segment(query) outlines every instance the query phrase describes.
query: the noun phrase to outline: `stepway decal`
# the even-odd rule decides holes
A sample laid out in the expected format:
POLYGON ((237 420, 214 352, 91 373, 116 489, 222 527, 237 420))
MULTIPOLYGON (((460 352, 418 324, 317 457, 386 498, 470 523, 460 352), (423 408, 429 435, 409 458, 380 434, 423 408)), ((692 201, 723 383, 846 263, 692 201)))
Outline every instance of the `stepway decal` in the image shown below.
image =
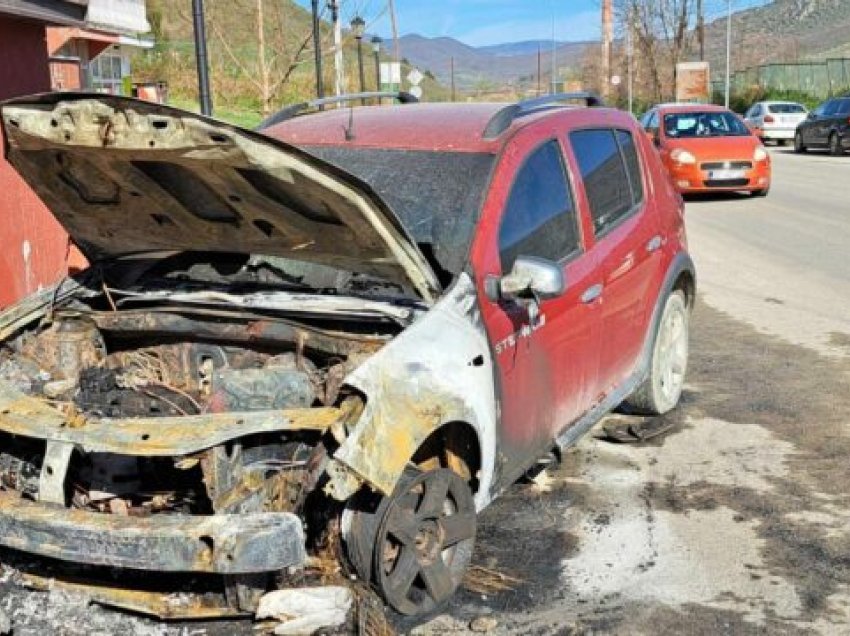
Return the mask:
POLYGON ((515 348, 521 339, 530 338, 532 334, 546 324, 546 314, 540 314, 534 325, 527 324, 523 325, 520 329, 495 345, 496 354, 500 355, 509 350, 515 348))

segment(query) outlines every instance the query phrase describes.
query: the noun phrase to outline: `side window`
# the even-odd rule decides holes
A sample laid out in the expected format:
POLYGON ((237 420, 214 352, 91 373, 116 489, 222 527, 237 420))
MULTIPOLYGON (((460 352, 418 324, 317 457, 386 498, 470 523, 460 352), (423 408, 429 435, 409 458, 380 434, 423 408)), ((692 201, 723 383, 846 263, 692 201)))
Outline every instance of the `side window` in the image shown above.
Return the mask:
POLYGON ((642 176, 638 154, 634 138, 630 132, 623 130, 617 130, 616 133, 618 142, 625 162, 626 170, 632 194, 632 206, 642 203, 644 194, 642 176))
POLYGON ((510 271, 518 256, 534 256, 557 262, 578 250, 580 243, 577 221, 572 196, 569 189, 564 160, 559 143, 554 139, 534 151, 519 171, 511 191, 499 231, 499 247, 503 272, 510 271))
POLYGON ((646 126, 648 129, 655 130, 659 128, 659 116, 658 111, 652 111, 648 119, 648 122, 646 126))
POLYGON ((632 135, 628 131, 601 129, 576 131, 570 134, 570 139, 581 173, 590 207, 596 236, 603 234, 628 215, 643 198, 643 192, 639 160, 632 135))
POLYGON ((850 114, 850 100, 842 99, 844 100, 839 100, 839 104, 836 110, 836 115, 846 115, 850 114))
POLYGON ((823 115, 828 116, 832 116, 836 114, 838 109, 839 102, 836 100, 831 100, 824 105, 823 115))

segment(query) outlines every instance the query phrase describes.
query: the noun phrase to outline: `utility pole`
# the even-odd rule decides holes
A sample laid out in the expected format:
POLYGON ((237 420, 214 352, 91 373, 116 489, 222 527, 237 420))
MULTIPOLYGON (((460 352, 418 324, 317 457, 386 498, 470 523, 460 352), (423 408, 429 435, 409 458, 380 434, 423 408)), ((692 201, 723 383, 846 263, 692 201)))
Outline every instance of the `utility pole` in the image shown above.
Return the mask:
POLYGON ((634 88, 634 82, 633 63, 634 55, 633 32, 633 15, 631 7, 627 14, 626 37, 626 50, 627 72, 628 102, 628 109, 630 113, 634 114, 633 104, 634 88))
POLYGON ((456 98, 456 89, 455 66, 455 59, 453 55, 450 59, 450 64, 451 86, 451 101, 453 102, 457 101, 456 98))
MULTIPOLYGON (((398 65, 400 73, 401 57, 401 52, 399 36, 397 15, 394 0, 388 0, 388 6, 390 14, 394 43, 394 49, 395 63, 398 65)), ((399 85, 398 90, 400 91, 402 87, 399 85)))
POLYGON ((342 39, 342 27, 340 19, 339 4, 339 0, 328 0, 332 18, 334 41, 335 88, 335 95, 340 96, 345 93, 345 82, 343 52, 342 39))
POLYGON ((699 45, 700 62, 705 60, 705 20, 703 4, 703 0, 696 0, 697 14, 697 29, 699 45))
POLYGON ((608 99, 610 91, 611 71, 611 56, 613 40, 613 11, 612 0, 603 0, 602 9, 602 39, 601 86, 601 91, 603 99, 608 99))
POLYGON ((209 71, 203 0, 192 0, 194 34, 200 105, 201 113, 205 116, 211 116, 213 108, 210 87, 209 71))
POLYGON ((537 61, 537 85, 536 94, 539 98, 542 94, 542 48, 540 44, 538 44, 537 61))
POLYGON ((557 93, 557 51, 556 28, 556 16, 554 6, 552 9, 552 69, 551 88, 550 93, 554 95, 557 93))
POLYGON ((320 20, 319 11, 319 0, 312 0, 312 23, 314 54, 316 78, 316 93, 318 100, 325 97, 324 89, 322 61, 320 20))
POLYGON ((727 0, 727 23, 726 46, 726 66, 725 89, 725 107, 729 109, 730 101, 730 89, 731 57, 732 18, 732 0, 727 0))

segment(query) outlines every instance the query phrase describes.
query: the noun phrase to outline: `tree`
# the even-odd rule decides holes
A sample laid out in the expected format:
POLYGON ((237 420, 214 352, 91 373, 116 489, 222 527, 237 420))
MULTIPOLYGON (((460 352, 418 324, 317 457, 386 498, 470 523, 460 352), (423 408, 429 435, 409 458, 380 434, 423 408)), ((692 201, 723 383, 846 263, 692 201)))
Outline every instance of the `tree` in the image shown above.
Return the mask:
POLYGON ((307 59, 312 38, 309 28, 293 28, 296 24, 293 15, 294 6, 287 2, 269 2, 265 0, 208 0, 207 9, 208 28, 214 39, 212 50, 227 61, 231 71, 237 74, 255 89, 261 113, 264 117, 271 113, 283 88, 299 65, 307 59), (252 15, 252 20, 235 21, 232 16, 243 16, 252 15))
POLYGON ((676 66, 688 52, 694 35, 689 26, 696 21, 697 0, 616 0, 615 14, 622 32, 631 28, 634 39, 636 55, 642 59, 641 69, 646 73, 652 100, 656 102, 675 95, 676 66))

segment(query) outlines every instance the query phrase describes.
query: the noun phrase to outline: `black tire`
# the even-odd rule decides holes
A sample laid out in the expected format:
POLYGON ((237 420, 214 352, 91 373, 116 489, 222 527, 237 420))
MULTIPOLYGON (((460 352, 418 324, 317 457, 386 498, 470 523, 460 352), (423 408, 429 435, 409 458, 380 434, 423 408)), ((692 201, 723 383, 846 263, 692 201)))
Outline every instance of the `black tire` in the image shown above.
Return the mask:
POLYGON ((830 155, 835 156, 844 156, 844 151, 840 139, 837 133, 831 133, 829 140, 829 151, 830 155))
POLYGON ((794 139, 794 149, 795 153, 802 154, 807 152, 807 149, 803 142, 802 136, 800 132, 796 132, 794 139))
POLYGON ((752 191, 752 196, 758 198, 762 198, 767 197, 769 192, 769 188, 763 188, 765 189, 761 189, 752 191))
MULTIPOLYGON (((625 402, 628 411, 638 414, 653 416, 663 415, 677 406, 681 395, 687 368, 690 314, 684 292, 676 290, 666 298, 654 336, 648 377, 625 402), (673 377, 668 377, 668 370, 665 366, 668 361, 664 359, 670 352, 664 350, 668 343, 665 340, 664 331, 675 314, 675 320, 680 320, 683 331, 683 360, 677 360, 673 377)), ((677 342, 676 347, 682 346, 677 342)), ((678 358, 680 352, 676 352, 678 358)))
POLYGON ((776 141, 776 144, 780 147, 785 147, 787 144, 787 140, 785 139, 780 139, 776 141))
POLYGON ((469 484, 456 473, 446 468, 423 472, 412 467, 405 472, 391 497, 375 497, 363 496, 348 506, 344 538, 349 559, 362 580, 369 582, 394 611, 406 616, 425 616, 439 610, 452 596, 460 585, 472 557, 476 531, 476 516, 473 496, 469 484))

